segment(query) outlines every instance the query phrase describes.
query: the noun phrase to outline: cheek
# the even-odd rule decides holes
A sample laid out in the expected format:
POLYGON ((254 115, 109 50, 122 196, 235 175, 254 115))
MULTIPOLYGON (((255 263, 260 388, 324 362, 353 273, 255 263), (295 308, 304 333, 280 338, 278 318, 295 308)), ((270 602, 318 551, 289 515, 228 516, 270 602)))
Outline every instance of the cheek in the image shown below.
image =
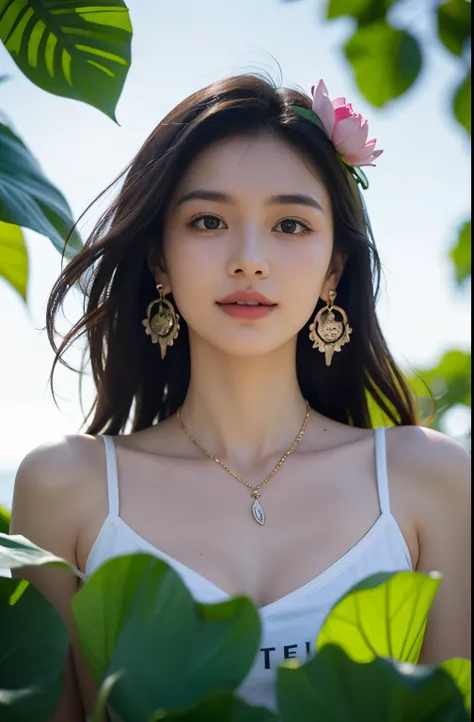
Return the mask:
POLYGON ((294 253, 287 260, 281 274, 281 284, 284 288, 285 310, 289 324, 297 326, 299 330, 313 315, 322 291, 329 266, 332 250, 328 243, 310 247, 295 249, 294 253))
POLYGON ((185 272, 191 269, 205 267, 213 263, 216 265, 223 249, 223 244, 209 237, 190 237, 186 233, 172 232, 166 238, 164 246, 167 263, 171 274, 176 275, 183 271, 185 272))
POLYGON ((210 243, 183 240, 170 238, 166 256, 169 280, 174 298, 184 318, 192 316, 201 299, 214 296, 216 291, 216 284, 221 276, 223 260, 219 258, 220 254, 216 246, 212 247, 210 243))
POLYGON ((309 288, 314 288, 318 283, 322 284, 328 269, 332 252, 332 244, 323 242, 309 243, 304 246, 298 246, 295 242, 295 246, 285 253, 285 257, 279 265, 281 273, 288 283, 295 284, 295 279, 297 279, 297 285, 301 286, 301 290, 309 288))

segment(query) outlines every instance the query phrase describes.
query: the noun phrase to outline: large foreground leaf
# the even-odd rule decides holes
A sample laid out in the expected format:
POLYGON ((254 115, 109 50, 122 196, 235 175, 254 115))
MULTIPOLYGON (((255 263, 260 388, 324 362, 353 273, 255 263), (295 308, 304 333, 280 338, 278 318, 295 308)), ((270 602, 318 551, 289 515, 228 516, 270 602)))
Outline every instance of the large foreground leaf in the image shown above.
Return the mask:
POLYGON ((180 712, 157 710, 152 720, 158 720, 178 722, 278 722, 277 715, 264 708, 251 706, 228 692, 213 693, 203 701, 186 711, 180 712))
POLYGON ((131 61, 131 46, 132 30, 128 10, 123 0, 0 0, 0 38, 22 72, 39 87, 53 94, 83 101, 99 109, 115 120, 115 109, 122 90, 131 61))
MULTIPOLYGON (((7 126, 0 122, 0 157, 2 161, 0 165, 0 221, 31 229, 49 238, 57 249, 62 252, 64 248, 64 242, 74 225, 74 221, 68 203, 60 192, 46 179, 38 163, 19 137, 7 126)), ((65 256, 70 257, 75 255, 82 245, 79 235, 75 231, 69 239, 65 256)))
POLYGON ((383 573, 372 575, 351 589, 334 607, 326 619, 318 636, 316 646, 318 650, 329 644, 338 644, 355 662, 371 662, 375 657, 388 657, 405 662, 417 663, 420 653, 429 610, 440 583, 440 576, 436 574, 429 575, 411 571, 404 571, 396 573, 383 573))
POLYGON ((326 645, 311 661, 297 668, 280 667, 277 673, 278 707, 283 722, 379 722, 468 722, 469 718, 461 693, 449 675, 441 668, 398 663, 380 658, 365 664, 353 662, 337 645, 326 645))
POLYGON ((73 572, 81 578, 84 576, 80 571, 69 562, 41 548, 21 535, 11 535, 0 533, 0 569, 15 569, 28 566, 49 565, 56 566, 73 572))
POLYGON ((163 561, 147 554, 134 554, 109 560, 98 569, 75 596, 72 603, 74 618, 80 644, 87 664, 97 684, 111 674, 122 672, 111 693, 111 706, 126 722, 144 722, 157 709, 182 709, 197 702, 209 693, 220 690, 231 692, 240 684, 252 665, 258 649, 260 634, 260 619, 257 611, 250 601, 243 597, 212 605, 196 604, 178 574, 163 561))
POLYGON ((21 227, 0 221, 0 275, 6 279, 20 295, 26 301, 27 284, 28 280, 28 254, 21 227))
POLYGON ((453 658, 444 662, 440 665, 443 670, 449 674, 462 694, 463 696, 465 707, 469 712, 471 709, 471 661, 466 659, 458 658, 453 658))
POLYGON ((59 614, 54 608, 34 587, 24 580, 0 578, 0 718, 2 722, 47 722, 56 708, 63 689, 63 675, 69 643, 67 630, 59 614))

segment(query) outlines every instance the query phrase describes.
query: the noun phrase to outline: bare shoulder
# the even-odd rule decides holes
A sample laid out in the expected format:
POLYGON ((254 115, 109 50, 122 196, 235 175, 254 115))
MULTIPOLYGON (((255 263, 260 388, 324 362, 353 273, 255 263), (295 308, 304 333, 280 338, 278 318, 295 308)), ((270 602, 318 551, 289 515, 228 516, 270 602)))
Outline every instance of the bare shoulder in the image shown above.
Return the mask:
POLYGON ((387 436, 387 456, 398 480, 404 478, 404 492, 410 499, 415 517, 419 549, 417 570, 424 572, 436 571, 441 574, 443 580, 429 615, 427 630, 420 659, 421 663, 436 663, 455 656, 470 658, 470 536, 471 522, 470 499, 471 494, 470 467, 470 455, 459 443, 447 436, 432 429, 417 427, 401 427, 390 430, 387 436))
POLYGON ((16 477, 16 484, 23 486, 41 484, 45 491, 50 490, 59 492, 64 489, 71 488, 78 479, 82 478, 97 467, 98 460, 103 457, 103 443, 99 438, 83 434, 75 434, 61 437, 56 440, 45 443, 35 448, 26 455, 19 466, 16 477))
POLYGON ((88 485, 92 483, 103 457, 102 443, 97 438, 80 434, 65 436, 55 441, 46 443, 30 451, 22 461, 16 473, 12 509, 11 533, 18 533, 26 535, 22 530, 24 523, 28 529, 33 523, 41 525, 43 515, 49 515, 49 523, 52 527, 56 518, 61 529, 73 532, 77 528, 75 523, 77 514, 81 507, 80 499, 87 495, 88 485))
POLYGON ((409 480, 415 494, 418 492, 423 495, 424 503, 428 502, 431 498, 435 501, 453 494, 465 499, 470 495, 470 455, 458 442, 446 435, 431 428, 416 426, 404 426, 389 429, 387 433, 387 456, 389 463, 398 475, 402 475, 409 480))
POLYGON ((387 433, 387 457, 390 478, 400 489, 409 502, 413 510, 420 542, 430 534, 430 529, 436 530, 436 526, 443 516, 443 530, 456 525, 456 516, 470 505, 470 455, 458 442, 446 435, 433 429, 417 426, 404 426, 389 429, 387 433), (445 514, 447 509, 451 511, 450 515, 445 514))
POLYGON ((52 474, 54 478, 64 470, 74 471, 76 467, 83 467, 94 463, 94 450, 103 443, 97 438, 86 434, 73 434, 61 437, 56 440, 45 443, 33 449, 25 456, 20 465, 18 471, 19 475, 27 475, 31 472, 46 472, 48 476, 52 474))

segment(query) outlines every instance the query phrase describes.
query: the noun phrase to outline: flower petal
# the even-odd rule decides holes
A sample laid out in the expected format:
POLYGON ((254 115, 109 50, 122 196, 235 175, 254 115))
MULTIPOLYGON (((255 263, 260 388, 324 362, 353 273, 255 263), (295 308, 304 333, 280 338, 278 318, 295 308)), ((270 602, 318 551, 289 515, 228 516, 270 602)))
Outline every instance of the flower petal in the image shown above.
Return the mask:
POLYGON ((346 99, 347 98, 341 97, 334 99, 331 101, 332 105, 335 110, 340 107, 344 106, 347 104, 346 99))
POLYGON ((336 147, 343 142, 354 133, 358 130, 361 124, 359 117, 348 117, 335 124, 335 125, 332 137, 333 142, 336 147))
POLYGON ((335 120, 336 124, 346 118, 358 116, 354 112, 351 104, 346 104, 343 106, 338 107, 340 108, 335 109, 335 120))
POLYGON ((322 80, 320 80, 315 89, 313 86, 313 98, 312 109, 320 119, 324 127, 329 138, 331 138, 334 127, 335 119, 334 110, 330 100, 329 100, 327 88, 322 80))
POLYGON ((373 165, 373 161, 377 159, 383 152, 383 150, 378 150, 380 151, 374 151, 374 152, 370 157, 370 158, 362 163, 360 163, 359 167, 362 166, 369 165, 373 165))
POLYGON ((376 140, 371 140, 365 144, 365 146, 355 153, 347 154, 352 156, 357 155, 359 160, 364 159, 370 156, 374 152, 375 148, 376 140))
POLYGON ((345 155, 345 159, 349 164, 359 166, 369 161, 370 157, 371 159, 377 151, 375 151, 375 141, 371 141, 370 143, 365 145, 365 147, 358 152, 345 155))
POLYGON ((344 156, 350 154, 357 153, 363 149, 367 140, 368 132, 368 124, 365 120, 362 125, 351 135, 349 136, 337 146, 337 149, 340 154, 344 156))

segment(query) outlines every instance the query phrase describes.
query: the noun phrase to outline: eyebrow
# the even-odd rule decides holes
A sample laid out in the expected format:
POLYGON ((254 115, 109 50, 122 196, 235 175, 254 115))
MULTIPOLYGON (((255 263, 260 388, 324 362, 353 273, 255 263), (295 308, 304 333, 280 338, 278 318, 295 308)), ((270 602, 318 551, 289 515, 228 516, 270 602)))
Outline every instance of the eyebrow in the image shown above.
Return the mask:
MULTIPOLYGON (((271 196, 264 205, 300 205, 313 207, 324 213, 322 206, 318 201, 310 196, 302 194, 280 194, 271 196)), ((183 196, 176 204, 176 207, 186 202, 193 200, 199 200, 212 201, 231 204, 235 204, 235 200, 227 194, 217 191, 198 189, 189 192, 183 196)))

